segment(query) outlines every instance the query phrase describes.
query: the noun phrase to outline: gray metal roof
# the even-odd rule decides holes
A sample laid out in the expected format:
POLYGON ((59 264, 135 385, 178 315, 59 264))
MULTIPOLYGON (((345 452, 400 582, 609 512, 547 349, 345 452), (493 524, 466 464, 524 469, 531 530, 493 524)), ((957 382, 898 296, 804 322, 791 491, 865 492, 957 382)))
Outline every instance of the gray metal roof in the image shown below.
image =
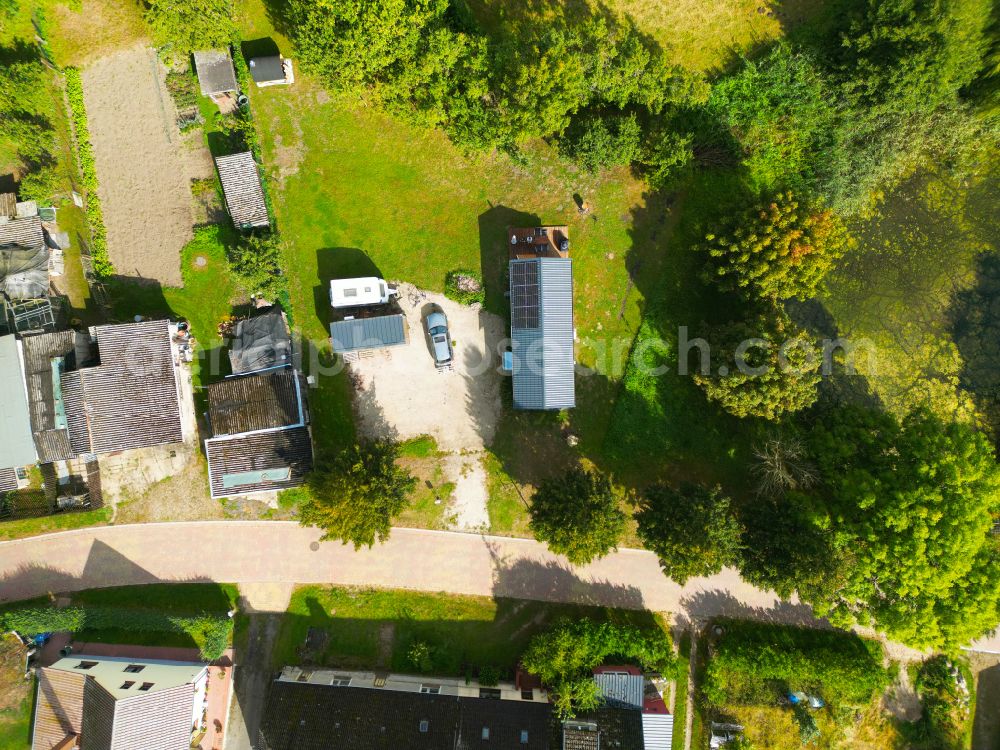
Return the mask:
POLYGON ((285 77, 282 61, 280 56, 269 56, 250 59, 248 66, 253 80, 257 83, 266 83, 278 81, 283 81, 285 77))
POLYGON ((0 337, 0 391, 3 395, 0 399, 0 467, 4 468, 25 466, 35 463, 37 457, 32 432, 25 384, 18 342, 13 335, 0 337))
POLYGON ((333 322, 330 327, 333 352, 340 353, 396 346, 406 343, 406 335, 403 314, 395 314, 368 318, 362 318, 333 322))
POLYGON ((238 228, 261 227, 269 226, 269 218, 257 165, 250 151, 216 158, 216 164, 223 190, 227 208, 234 223, 238 228))
POLYGON ((538 258, 510 260, 510 294, 512 309, 512 368, 514 407, 520 409, 556 410, 575 407, 573 300, 572 260, 563 258, 538 258))
POLYGON ((193 52, 196 71, 202 94, 208 96, 222 93, 235 92, 238 88, 232 61, 228 53, 221 50, 193 52))

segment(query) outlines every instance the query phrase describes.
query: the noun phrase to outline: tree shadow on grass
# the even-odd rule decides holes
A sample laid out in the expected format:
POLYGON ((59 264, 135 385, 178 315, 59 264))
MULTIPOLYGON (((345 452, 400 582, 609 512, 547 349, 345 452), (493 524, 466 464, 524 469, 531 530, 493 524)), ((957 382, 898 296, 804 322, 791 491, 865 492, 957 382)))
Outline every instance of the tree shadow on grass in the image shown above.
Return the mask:
POLYGON ((543 220, 536 214, 501 205, 492 206, 478 217, 480 249, 480 266, 485 287, 486 298, 484 307, 509 321, 509 304, 507 298, 507 277, 510 254, 507 237, 507 227, 534 227, 543 225, 543 220))

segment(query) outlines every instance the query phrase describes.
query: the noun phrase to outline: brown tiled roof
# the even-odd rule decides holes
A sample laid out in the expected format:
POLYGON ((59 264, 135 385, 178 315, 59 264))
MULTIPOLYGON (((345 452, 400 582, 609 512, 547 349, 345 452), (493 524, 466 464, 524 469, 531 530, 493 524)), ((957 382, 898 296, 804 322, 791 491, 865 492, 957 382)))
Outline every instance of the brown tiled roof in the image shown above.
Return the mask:
POLYGON ((32 742, 32 750, 52 750, 60 745, 68 736, 77 735, 81 733, 84 699, 84 693, 87 680, 86 676, 48 668, 41 668, 38 673, 38 688, 32 742))
POLYGON ((205 444, 208 461, 211 497, 223 497, 261 491, 284 489, 301 485, 305 476, 312 469, 312 447, 310 434, 307 426, 257 433, 239 437, 207 440, 205 444), (238 486, 226 487, 224 476, 284 469, 290 469, 288 479, 252 481, 238 486))
POLYGON ((263 430, 294 426, 304 423, 304 415, 301 404, 301 383, 295 370, 289 367, 230 377, 208 386, 209 415, 213 436, 234 435, 263 430))

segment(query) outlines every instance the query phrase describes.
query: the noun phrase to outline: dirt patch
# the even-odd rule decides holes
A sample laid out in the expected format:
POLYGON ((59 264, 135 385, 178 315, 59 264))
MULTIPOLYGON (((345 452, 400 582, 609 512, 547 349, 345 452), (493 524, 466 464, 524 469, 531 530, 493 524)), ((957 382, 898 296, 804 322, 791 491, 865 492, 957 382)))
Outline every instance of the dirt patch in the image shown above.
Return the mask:
POLYGON ((395 628, 394 624, 390 622, 380 624, 378 634, 378 651, 376 661, 377 666, 381 668, 389 668, 391 664, 392 653, 395 640, 395 628))
POLYGON ((207 473, 203 463, 193 459, 176 474, 152 486, 148 491, 137 497, 128 497, 116 507, 115 523, 139 523, 165 521, 220 519, 225 517, 223 506, 209 496, 207 473))
POLYGON ((475 454, 455 454, 446 457, 444 461, 444 473, 454 484, 449 512, 453 515, 452 528, 481 531, 489 530, 489 516, 487 506, 488 497, 487 490, 487 476, 479 456, 475 454))
POLYGON ((164 71, 152 49, 140 44, 95 61, 82 71, 86 107, 99 183, 99 190, 107 233, 109 255, 119 274, 147 279, 168 286, 181 286, 180 251, 192 236, 192 202, 188 164, 177 128, 172 104, 163 86, 164 71))
POLYGON ((442 295, 422 291, 406 283, 398 284, 400 305, 405 313, 410 339, 407 344, 387 350, 386 355, 362 359, 350 366, 358 389, 357 406, 362 431, 372 437, 393 433, 401 440, 431 434, 442 451, 479 450, 493 441, 501 407, 498 345, 503 336, 504 324, 498 316, 452 302, 442 295), (439 306, 446 314, 454 346, 455 368, 449 372, 438 372, 426 342, 423 320, 424 314, 430 305, 439 306))
POLYGON ((904 663, 900 669, 896 681, 887 691, 883 699, 883 704, 886 711, 899 721, 908 722, 916 722, 922 714, 922 707, 920 699, 910 679, 909 671, 904 663))

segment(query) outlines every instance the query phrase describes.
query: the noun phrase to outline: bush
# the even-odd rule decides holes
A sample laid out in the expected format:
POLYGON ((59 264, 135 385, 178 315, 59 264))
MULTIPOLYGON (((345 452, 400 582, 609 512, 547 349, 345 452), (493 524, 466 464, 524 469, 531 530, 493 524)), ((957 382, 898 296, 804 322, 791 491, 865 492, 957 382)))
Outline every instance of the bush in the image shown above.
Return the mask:
POLYGON ((214 615, 205 613, 184 615, 153 610, 103 606, 87 607, 71 606, 62 608, 29 607, 12 609, 0 614, 0 630, 5 631, 15 630, 25 635, 33 635, 48 632, 114 629, 143 632, 181 633, 189 635, 199 647, 202 658, 208 662, 220 657, 229 644, 233 624, 231 619, 223 615, 214 615))
POLYGON ((415 641, 410 647, 407 653, 407 657, 412 666, 420 672, 424 673, 428 673, 432 672, 434 668, 433 657, 433 651, 430 645, 422 641, 415 641))
POLYGON ((707 666, 703 691, 706 698, 715 705, 736 704, 752 704, 773 705, 779 691, 800 690, 851 705, 865 705, 888 683, 888 673, 881 665, 882 649, 875 641, 866 641, 851 633, 742 621, 727 620, 719 623, 724 629, 707 666))
POLYGON ((445 296, 454 301, 464 305, 481 304, 485 301, 485 287, 481 276, 478 272, 467 269, 457 269, 447 273, 445 281, 445 296))
POLYGON ((915 681, 916 690, 920 697, 923 711, 921 717, 913 728, 918 740, 940 750, 958 750, 963 747, 968 724, 971 714, 972 697, 970 692, 971 676, 961 665, 955 664, 944 655, 937 655, 925 661, 920 668, 915 681))
POLYGON ((559 144, 560 152, 573 159, 590 172, 595 172, 604 167, 628 165, 637 159, 641 151, 642 132, 634 114, 611 116, 592 115, 575 118, 559 144))
POLYGON ((479 677, 478 681, 481 686, 488 687, 492 687, 498 685, 500 680, 500 672, 496 667, 490 666, 484 666, 479 671, 479 677))
POLYGON ((70 106, 81 176, 81 180, 85 193, 85 209, 91 233, 90 254, 95 275, 102 278, 113 275, 115 270, 108 256, 106 230, 97 189, 98 185, 95 162, 89 132, 84 101, 82 81, 78 69, 70 67, 65 70, 66 92, 70 106))
POLYGON ((239 278, 250 294, 261 297, 269 301, 276 301, 286 285, 281 270, 282 261, 279 235, 275 233, 255 234, 243 236, 230 252, 230 265, 234 274, 239 278))
POLYGON ((178 53, 184 54, 197 50, 224 46, 229 43, 235 32, 233 5, 229 0, 146 0, 146 18, 157 46, 169 48, 178 53))

